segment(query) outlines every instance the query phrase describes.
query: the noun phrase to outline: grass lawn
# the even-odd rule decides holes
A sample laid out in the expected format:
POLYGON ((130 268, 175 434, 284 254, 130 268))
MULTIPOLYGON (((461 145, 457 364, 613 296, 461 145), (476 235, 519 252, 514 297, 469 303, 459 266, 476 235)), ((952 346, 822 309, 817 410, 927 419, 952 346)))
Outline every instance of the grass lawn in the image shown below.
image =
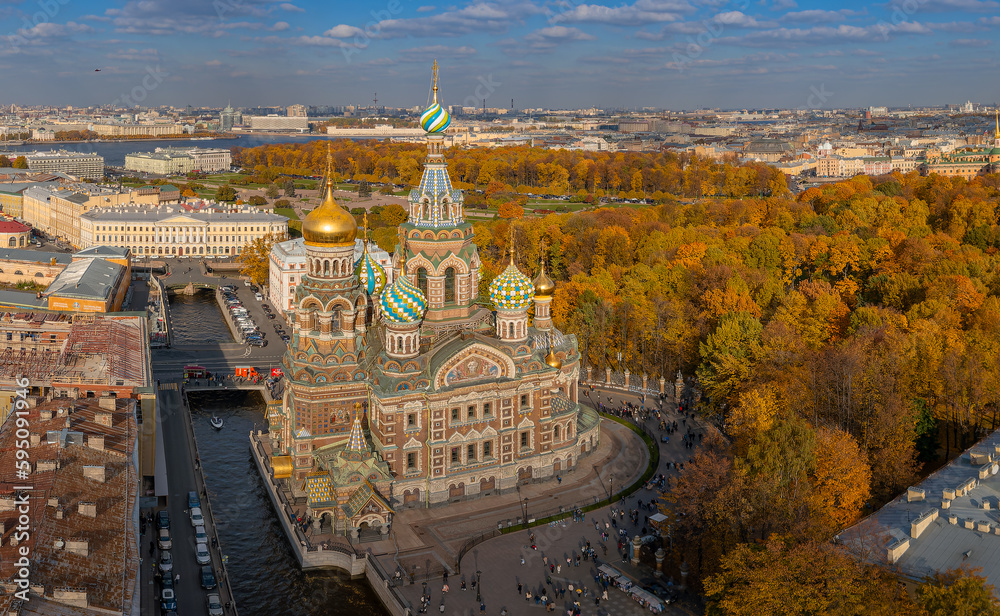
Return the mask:
POLYGON ((293 221, 295 220, 299 220, 298 216, 292 208, 275 208, 274 212, 279 215, 284 216, 288 218, 293 221))

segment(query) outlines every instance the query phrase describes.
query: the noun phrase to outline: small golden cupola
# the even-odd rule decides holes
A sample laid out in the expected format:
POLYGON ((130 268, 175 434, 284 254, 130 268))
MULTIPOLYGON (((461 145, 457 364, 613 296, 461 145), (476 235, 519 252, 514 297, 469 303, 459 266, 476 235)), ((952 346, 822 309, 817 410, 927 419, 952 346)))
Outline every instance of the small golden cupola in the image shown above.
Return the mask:
POLYGON ((325 247, 353 246, 357 237, 358 227, 356 220, 350 213, 335 202, 333 195, 333 183, 329 160, 328 165, 323 203, 307 215, 302 224, 302 233, 306 245, 325 247))
POLYGON ((540 269, 539 273, 532 282, 535 289, 535 297, 537 298, 541 297, 546 298, 552 297, 555 289, 555 282, 546 274, 543 260, 540 265, 540 269))
POLYGON ((561 361, 555 353, 553 346, 552 337, 550 333, 549 340, 549 350, 548 354, 544 358, 545 363, 551 367, 557 369, 561 369, 562 365, 561 361))

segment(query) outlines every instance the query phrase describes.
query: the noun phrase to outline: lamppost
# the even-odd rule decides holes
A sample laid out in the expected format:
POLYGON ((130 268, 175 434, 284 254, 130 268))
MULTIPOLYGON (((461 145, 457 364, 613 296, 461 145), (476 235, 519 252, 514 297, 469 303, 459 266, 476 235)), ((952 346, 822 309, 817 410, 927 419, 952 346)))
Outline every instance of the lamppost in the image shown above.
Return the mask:
POLYGON ((528 529, 528 500, 529 500, 526 496, 524 499, 524 527, 528 529))
POLYGON ((477 591, 477 596, 476 601, 482 603, 481 590, 481 576, 482 572, 479 570, 476 571, 477 587, 476 585, 477 591))
POLYGON ((613 489, 613 473, 611 473, 609 479, 610 490, 609 495, 609 504, 613 498, 614 494, 613 489))

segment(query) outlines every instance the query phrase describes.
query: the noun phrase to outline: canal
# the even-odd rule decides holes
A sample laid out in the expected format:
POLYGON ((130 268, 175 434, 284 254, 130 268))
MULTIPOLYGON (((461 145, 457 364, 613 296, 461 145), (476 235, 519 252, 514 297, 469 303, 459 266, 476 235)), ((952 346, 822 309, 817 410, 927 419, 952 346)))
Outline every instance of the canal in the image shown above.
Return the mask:
POLYGON ((263 399, 258 392, 233 391, 189 392, 193 425, 223 553, 227 556, 230 582, 241 616, 383 616, 388 614, 364 580, 352 581, 348 576, 334 572, 304 572, 300 569, 274 511, 250 454, 248 436, 252 430, 266 430, 263 399), (224 419, 224 429, 216 431, 208 421, 213 414, 224 419))
POLYGON ((170 325, 173 331, 173 345, 193 345, 211 343, 234 343, 231 331, 225 320, 227 316, 222 311, 217 302, 214 289, 197 289, 194 295, 185 295, 174 293, 169 294, 170 325))

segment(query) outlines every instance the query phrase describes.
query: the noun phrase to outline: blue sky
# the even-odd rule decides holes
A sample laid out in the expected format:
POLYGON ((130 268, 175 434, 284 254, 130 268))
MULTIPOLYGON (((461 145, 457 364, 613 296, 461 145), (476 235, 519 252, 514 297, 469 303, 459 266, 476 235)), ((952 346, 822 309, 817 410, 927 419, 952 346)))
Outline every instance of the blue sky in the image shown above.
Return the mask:
POLYGON ((487 98, 487 106, 548 107, 661 107, 670 109, 763 107, 818 108, 997 101, 1000 0, 892 0, 887 3, 820 3, 807 0, 630 0, 624 2, 520 0, 421 5, 432 0, 377 0, 370 2, 261 2, 257 0, 28 0, 0 3, 0 65, 6 84, 0 103, 98 105, 134 95, 147 105, 233 105, 369 104, 377 91, 380 105, 401 106, 425 105, 432 59, 440 61, 442 103, 459 104, 487 98))

